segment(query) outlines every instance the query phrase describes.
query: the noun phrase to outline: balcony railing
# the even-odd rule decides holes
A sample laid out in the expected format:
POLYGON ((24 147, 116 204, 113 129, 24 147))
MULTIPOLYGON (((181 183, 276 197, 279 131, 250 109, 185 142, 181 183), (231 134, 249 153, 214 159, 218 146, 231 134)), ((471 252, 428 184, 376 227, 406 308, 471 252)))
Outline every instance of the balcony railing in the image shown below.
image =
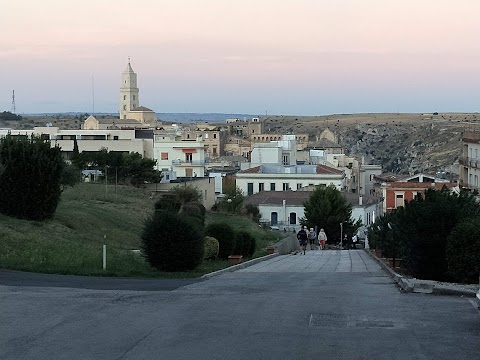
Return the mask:
POLYGON ((480 159, 475 159, 468 157, 460 157, 459 160, 459 162, 461 165, 473 168, 480 168, 480 159))
POLYGON ((179 166, 204 166, 208 164, 209 163, 205 160, 182 160, 178 159, 176 160, 172 160, 172 165, 179 166))

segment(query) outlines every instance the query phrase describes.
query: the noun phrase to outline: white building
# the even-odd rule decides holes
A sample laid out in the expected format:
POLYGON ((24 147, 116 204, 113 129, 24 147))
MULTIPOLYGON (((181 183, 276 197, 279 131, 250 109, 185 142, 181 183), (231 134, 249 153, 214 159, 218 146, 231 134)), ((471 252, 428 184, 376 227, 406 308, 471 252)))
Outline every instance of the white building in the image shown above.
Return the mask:
POLYGON ((156 161, 157 170, 162 171, 174 171, 177 177, 196 177, 201 178, 205 177, 205 167, 206 163, 205 154, 205 144, 201 136, 197 136, 196 139, 182 139, 180 135, 164 133, 155 133, 154 138, 153 157, 156 161))
POLYGON ((460 159, 460 184, 464 187, 474 190, 480 190, 480 131, 467 131, 463 133, 462 142, 462 156, 460 159))
POLYGON ((74 143, 76 139, 79 152, 98 152, 105 148, 110 152, 119 152, 126 153, 137 152, 145 158, 153 158, 153 131, 144 130, 140 131, 132 129, 128 130, 116 130, 112 129, 94 130, 63 130, 56 127, 36 127, 32 130, 0 130, 0 138, 9 134, 14 136, 25 135, 29 136, 34 135, 50 141, 52 147, 59 146, 65 159, 70 159, 73 153, 74 143))
MULTIPOLYGON (((245 199, 244 204, 251 204, 259 207, 260 215, 260 222, 274 226, 278 226, 281 231, 284 227, 287 231, 299 230, 300 220, 304 215, 304 203, 309 199, 313 192, 311 191, 285 191, 283 192, 277 191, 257 193, 245 199)), ((342 194, 348 203, 352 205, 352 213, 351 217, 352 221, 361 220, 363 225, 368 225, 375 221, 377 205, 378 200, 374 197, 342 192, 342 194)), ((321 226, 321 224, 316 225, 321 226)))
POLYGON ((291 166, 273 165, 260 165, 253 168, 241 171, 236 174, 236 185, 246 195, 252 195, 262 191, 275 191, 298 190, 304 187, 317 185, 324 186, 333 185, 339 190, 343 189, 344 176, 344 172, 334 168, 323 165, 295 165, 291 166))
POLYGON ((262 143, 255 143, 251 155, 251 160, 250 167, 255 167, 262 164, 294 165, 296 165, 296 142, 295 135, 283 135, 281 140, 262 143))

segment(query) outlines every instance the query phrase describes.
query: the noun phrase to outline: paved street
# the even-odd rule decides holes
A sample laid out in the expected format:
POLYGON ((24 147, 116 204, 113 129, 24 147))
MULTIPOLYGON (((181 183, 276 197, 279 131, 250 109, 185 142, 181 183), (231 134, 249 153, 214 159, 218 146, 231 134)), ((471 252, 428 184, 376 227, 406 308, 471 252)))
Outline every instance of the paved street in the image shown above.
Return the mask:
POLYGON ((177 289, 156 291, 106 290, 61 287, 5 285, 0 276, 0 338, 0 359, 277 359, 477 359, 480 352, 480 315, 468 298, 407 293, 400 292, 390 278, 366 253, 359 251, 313 251, 303 255, 279 256, 244 269, 216 276, 203 281, 178 285, 177 289))

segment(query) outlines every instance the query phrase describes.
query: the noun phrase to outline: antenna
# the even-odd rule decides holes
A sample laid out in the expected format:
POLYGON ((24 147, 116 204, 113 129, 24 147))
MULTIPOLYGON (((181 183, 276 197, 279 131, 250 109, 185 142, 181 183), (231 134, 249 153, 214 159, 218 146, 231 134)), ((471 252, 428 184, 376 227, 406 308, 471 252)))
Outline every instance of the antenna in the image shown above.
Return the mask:
POLYGON ((15 94, 13 89, 12 96, 12 106, 11 110, 13 111, 10 111, 14 114, 16 113, 15 98, 15 94))
POLYGON ((94 84, 94 77, 92 74, 92 116, 96 115, 95 114, 95 101, 94 84))

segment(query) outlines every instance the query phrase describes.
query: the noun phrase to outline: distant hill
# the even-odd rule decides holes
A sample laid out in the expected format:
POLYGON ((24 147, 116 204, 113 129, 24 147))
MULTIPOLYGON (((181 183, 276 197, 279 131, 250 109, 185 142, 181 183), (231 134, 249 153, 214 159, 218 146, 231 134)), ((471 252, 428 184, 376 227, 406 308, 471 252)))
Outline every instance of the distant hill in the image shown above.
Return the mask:
MULTIPOLYGON (((158 119, 162 121, 185 123, 194 122, 207 122, 224 123, 226 119, 230 118, 249 119, 253 117, 258 117, 258 115, 246 114, 238 114, 216 113, 156 113, 158 119)), ((53 117, 65 115, 66 116, 77 116, 87 114, 83 112, 63 112, 61 113, 42 113, 22 114, 22 116, 45 117, 53 117)), ((97 116, 111 116, 116 117, 119 113, 103 113, 99 112, 94 114, 97 116)))

